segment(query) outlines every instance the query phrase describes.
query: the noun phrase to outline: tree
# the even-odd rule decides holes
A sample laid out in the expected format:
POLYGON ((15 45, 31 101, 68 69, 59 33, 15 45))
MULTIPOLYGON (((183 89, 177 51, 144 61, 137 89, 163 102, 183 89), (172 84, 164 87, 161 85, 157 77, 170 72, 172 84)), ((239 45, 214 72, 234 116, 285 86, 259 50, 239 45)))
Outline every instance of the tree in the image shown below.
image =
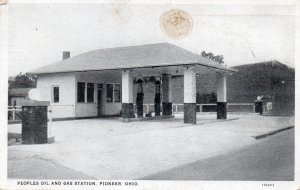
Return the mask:
POLYGON ((36 84, 37 76, 32 74, 23 74, 21 73, 14 77, 9 77, 8 81, 9 87, 10 88, 36 88, 36 84))
POLYGON ((202 56, 203 57, 204 57, 208 59, 213 60, 221 64, 225 62, 223 61, 224 59, 223 55, 218 55, 214 56, 214 54, 210 52, 208 53, 207 53, 204 51, 203 50, 201 54, 202 56))

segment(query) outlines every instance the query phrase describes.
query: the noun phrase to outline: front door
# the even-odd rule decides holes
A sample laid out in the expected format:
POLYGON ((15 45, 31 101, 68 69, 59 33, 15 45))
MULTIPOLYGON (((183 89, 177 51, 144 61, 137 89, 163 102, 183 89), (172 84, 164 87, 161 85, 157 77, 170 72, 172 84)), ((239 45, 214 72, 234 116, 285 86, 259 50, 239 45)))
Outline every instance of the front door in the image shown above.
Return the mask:
POLYGON ((102 114, 102 89, 100 88, 98 88, 98 95, 97 102, 98 116, 101 116, 102 114))

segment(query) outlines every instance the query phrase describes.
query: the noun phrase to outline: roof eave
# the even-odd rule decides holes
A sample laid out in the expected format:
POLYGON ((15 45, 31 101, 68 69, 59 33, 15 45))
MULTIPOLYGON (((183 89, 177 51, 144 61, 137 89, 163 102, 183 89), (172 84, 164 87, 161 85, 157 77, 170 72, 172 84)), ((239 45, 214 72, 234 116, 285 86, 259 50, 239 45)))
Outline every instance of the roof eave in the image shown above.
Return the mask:
POLYGON ((189 63, 176 64, 162 65, 153 65, 137 67, 130 67, 118 68, 100 69, 79 70, 73 70, 48 72, 38 72, 34 71, 30 72, 27 73, 38 75, 48 74, 63 73, 83 72, 100 71, 108 71, 125 70, 137 69, 150 68, 164 67, 181 66, 189 66, 200 65, 205 67, 209 67, 213 69, 219 70, 227 72, 238 72, 238 70, 233 68, 227 67, 220 65, 221 66, 216 66, 208 64, 197 62, 193 62, 189 63))

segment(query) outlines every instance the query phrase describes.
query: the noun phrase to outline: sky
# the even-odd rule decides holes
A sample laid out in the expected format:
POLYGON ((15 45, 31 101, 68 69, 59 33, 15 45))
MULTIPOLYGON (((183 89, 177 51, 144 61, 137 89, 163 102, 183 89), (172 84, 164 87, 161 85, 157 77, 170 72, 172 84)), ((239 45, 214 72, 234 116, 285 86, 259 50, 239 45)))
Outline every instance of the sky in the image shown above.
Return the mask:
POLYGON ((219 55, 223 55, 225 63, 229 67, 238 65, 254 63, 271 60, 277 60, 291 67, 295 67, 295 26, 294 7, 289 5, 225 5, 151 4, 144 5, 140 4, 77 4, 73 3, 47 4, 35 3, 29 4, 11 3, 9 9, 9 61, 8 72, 9 76, 27 72, 35 69, 62 60, 62 51, 71 51, 71 57, 95 49, 168 42, 199 54, 204 50, 219 55), (179 39, 172 39, 167 36, 160 27, 161 14, 171 9, 180 9, 186 11, 193 20, 193 28, 187 37, 179 39))

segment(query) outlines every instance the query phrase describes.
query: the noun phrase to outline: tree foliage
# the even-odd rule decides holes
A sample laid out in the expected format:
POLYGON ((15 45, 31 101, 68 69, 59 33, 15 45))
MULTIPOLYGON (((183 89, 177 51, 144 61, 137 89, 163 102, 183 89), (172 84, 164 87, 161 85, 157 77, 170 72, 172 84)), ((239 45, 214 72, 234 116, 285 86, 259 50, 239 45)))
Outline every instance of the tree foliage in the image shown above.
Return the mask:
POLYGON ((223 55, 218 55, 214 56, 214 54, 210 52, 208 53, 207 53, 204 51, 202 51, 201 55, 206 58, 211 59, 209 60, 213 60, 221 64, 225 62, 223 61, 224 59, 223 55))
POLYGON ((23 74, 21 73, 13 77, 9 77, 8 81, 9 85, 9 88, 36 88, 36 86, 37 76, 32 74, 23 74))

